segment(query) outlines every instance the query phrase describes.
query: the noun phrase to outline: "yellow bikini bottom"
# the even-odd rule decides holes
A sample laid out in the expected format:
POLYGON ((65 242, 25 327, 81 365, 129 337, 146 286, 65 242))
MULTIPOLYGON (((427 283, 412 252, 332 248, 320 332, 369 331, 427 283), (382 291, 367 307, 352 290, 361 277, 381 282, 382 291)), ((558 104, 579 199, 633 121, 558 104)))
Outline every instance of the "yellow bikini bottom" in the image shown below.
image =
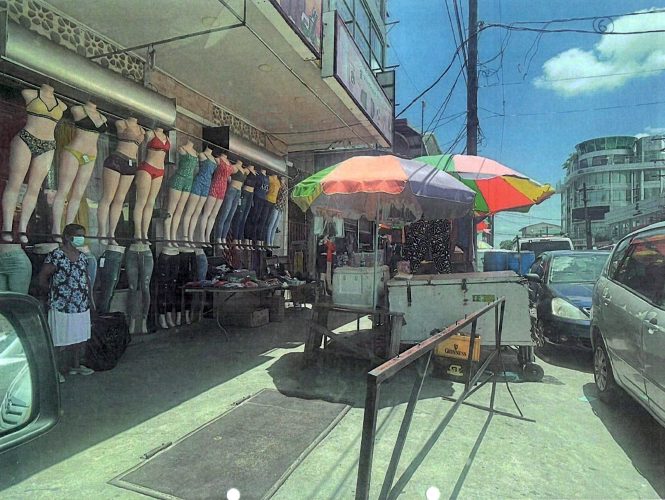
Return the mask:
POLYGON ((63 147, 63 149, 69 152, 78 160, 79 166, 82 166, 88 163, 94 162, 97 156, 92 156, 71 148, 67 146, 63 147))

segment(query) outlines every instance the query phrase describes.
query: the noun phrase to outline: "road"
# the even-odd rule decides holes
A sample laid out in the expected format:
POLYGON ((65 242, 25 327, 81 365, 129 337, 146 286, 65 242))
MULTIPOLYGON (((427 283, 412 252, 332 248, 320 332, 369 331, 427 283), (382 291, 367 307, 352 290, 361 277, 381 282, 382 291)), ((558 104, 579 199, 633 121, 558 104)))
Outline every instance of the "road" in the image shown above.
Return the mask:
MULTIPOLYGON (((0 456, 0 497, 9 498, 137 498, 141 495, 108 484, 109 480, 141 462, 140 456, 166 442, 173 442, 231 408, 235 402, 264 388, 303 394, 311 398, 346 401, 352 406, 344 418, 289 476, 274 498, 353 498, 355 486, 363 416, 366 363, 325 357, 320 365, 304 369, 300 365, 307 314, 290 312, 285 322, 258 329, 232 329, 229 343, 207 322, 134 341, 117 369, 88 377, 72 376, 62 386, 64 417, 51 433, 18 449, 0 456)), ((627 398, 618 407, 610 408, 598 401, 594 387, 590 355, 557 352, 541 356, 546 378, 540 383, 522 383, 515 379, 509 386, 524 415, 536 421, 531 423, 496 415, 487 425, 488 413, 464 405, 410 477, 401 498, 424 498, 429 487, 439 489, 441 497, 484 498, 532 498, 536 497, 577 498, 665 498, 664 451, 665 433, 642 408, 627 398)), ((459 394, 460 385, 430 377, 423 388, 397 477, 402 477, 425 443, 435 432, 451 403, 441 396, 459 394)), ((414 370, 407 370, 382 390, 378 440, 374 459, 372 498, 377 496, 413 382, 414 370)), ((516 411, 504 384, 497 390, 497 408, 516 411)), ((472 397, 475 402, 486 403, 490 392, 485 388, 472 397)), ((247 422, 247 439, 252 439, 252 426, 247 422)))

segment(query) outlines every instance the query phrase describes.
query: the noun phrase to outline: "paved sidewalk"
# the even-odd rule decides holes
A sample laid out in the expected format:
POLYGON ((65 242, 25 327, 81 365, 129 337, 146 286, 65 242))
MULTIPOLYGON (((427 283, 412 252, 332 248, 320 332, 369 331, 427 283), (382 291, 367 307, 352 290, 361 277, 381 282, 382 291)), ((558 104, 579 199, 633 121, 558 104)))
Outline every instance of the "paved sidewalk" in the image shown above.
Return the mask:
MULTIPOLYGON (((134 340, 116 369, 87 377, 71 376, 62 387, 64 417, 50 434, 0 457, 0 498, 138 498, 142 496, 107 484, 109 480, 140 462, 140 456, 164 443, 173 442, 230 408, 237 401, 266 387, 326 400, 347 402, 353 407, 340 423, 297 468, 274 498, 354 498, 367 366, 364 362, 325 357, 321 364, 302 369, 301 356, 309 311, 288 311, 286 321, 255 329, 231 329, 231 340, 227 343, 211 321, 134 340)), ((444 498, 456 494, 463 498, 532 498, 536 497, 599 498, 656 498, 665 496, 664 457, 665 432, 636 404, 627 399, 619 409, 608 408, 596 399, 590 367, 590 357, 559 353, 542 362, 546 375, 543 383, 515 383, 510 386, 525 415, 537 420, 532 424, 496 415, 483 433, 487 412, 463 406, 407 483, 401 498, 424 498, 428 488, 436 487, 444 498)), ((408 370, 383 387, 371 497, 376 499, 416 372, 408 370)), ((398 479, 436 429, 451 404, 440 396, 459 394, 460 385, 429 377, 424 386, 398 473, 398 479)), ((513 411, 512 403, 504 385, 498 389, 497 408, 513 411)), ((489 398, 487 387, 472 398, 483 405, 489 398)), ((248 421, 247 436, 251 440, 252 430, 248 421)), ((251 498, 251 492, 241 492, 243 498, 251 498)))

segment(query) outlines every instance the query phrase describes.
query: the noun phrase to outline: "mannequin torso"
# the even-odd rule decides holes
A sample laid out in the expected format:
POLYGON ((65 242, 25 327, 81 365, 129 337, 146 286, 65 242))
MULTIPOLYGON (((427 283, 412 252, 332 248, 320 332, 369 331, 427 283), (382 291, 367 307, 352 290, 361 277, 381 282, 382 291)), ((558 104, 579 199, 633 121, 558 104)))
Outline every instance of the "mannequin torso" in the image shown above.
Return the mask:
POLYGON ((117 132, 118 140, 116 151, 127 157, 136 161, 139 147, 145 137, 145 131, 138 123, 136 118, 131 117, 125 120, 119 120, 115 122, 117 132))
POLYGON ((165 164, 165 159, 168 153, 170 147, 170 143, 162 128, 156 128, 146 134, 147 145, 146 156, 144 161, 154 167, 163 169, 165 164))
POLYGON ((54 129, 67 107, 64 103, 55 96, 54 90, 51 86, 44 84, 38 90, 30 89, 23 90, 21 94, 24 99, 26 104, 27 120, 24 129, 39 139, 48 140, 53 140, 54 129))
POLYGON ((254 192, 255 185, 257 177, 255 168, 253 165, 249 165, 245 172, 247 176, 245 182, 243 186, 243 190, 250 192, 254 192))
POLYGON ((70 109, 74 121, 75 129, 73 138, 68 145, 68 147, 90 155, 95 155, 97 150, 97 143, 100 133, 107 131, 107 120, 97 109, 95 104, 91 102, 87 102, 82 106, 75 106, 70 109))

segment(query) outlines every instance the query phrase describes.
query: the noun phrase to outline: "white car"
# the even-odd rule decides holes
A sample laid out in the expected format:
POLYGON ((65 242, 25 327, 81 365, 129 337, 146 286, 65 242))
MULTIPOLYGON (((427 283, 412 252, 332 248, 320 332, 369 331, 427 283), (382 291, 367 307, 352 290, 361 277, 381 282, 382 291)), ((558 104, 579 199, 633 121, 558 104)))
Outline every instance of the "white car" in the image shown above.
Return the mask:
POLYGON ((619 387, 623 389, 649 411, 661 424, 665 426, 665 221, 641 229, 627 236, 617 243, 593 291, 592 304, 591 340, 594 351, 594 376, 600 399, 606 402, 612 401, 619 387))

